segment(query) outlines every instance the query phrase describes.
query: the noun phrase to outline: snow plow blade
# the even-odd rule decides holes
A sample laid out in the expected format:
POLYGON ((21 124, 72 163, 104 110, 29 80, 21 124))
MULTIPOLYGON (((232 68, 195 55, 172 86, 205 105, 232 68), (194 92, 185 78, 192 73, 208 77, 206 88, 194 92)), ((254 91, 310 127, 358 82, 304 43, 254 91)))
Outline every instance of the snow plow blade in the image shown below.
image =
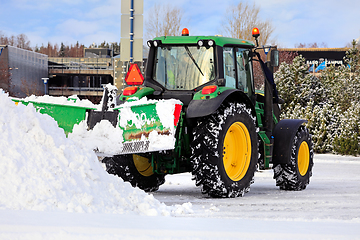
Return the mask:
POLYGON ((123 140, 122 144, 116 152, 116 154, 126 154, 152 152, 174 149, 176 140, 175 134, 177 125, 181 116, 182 103, 178 100, 173 99, 165 100, 149 100, 145 97, 139 100, 131 100, 115 107, 115 92, 110 89, 105 88, 103 97, 101 111, 96 106, 88 107, 71 105, 71 102, 59 103, 52 103, 36 101, 31 101, 23 99, 12 99, 16 104, 20 103, 27 105, 31 103, 38 112, 51 116, 64 131, 67 136, 73 131, 74 125, 78 124, 82 121, 87 121, 87 130, 91 130, 99 123, 103 120, 108 120, 114 127, 122 129, 122 136, 123 140))
POLYGON ((176 100, 161 100, 159 101, 142 99, 138 101, 128 102, 114 109, 114 111, 118 111, 118 122, 117 126, 123 130, 123 147, 119 154, 126 154, 150 152, 174 149, 176 140, 175 136, 176 128, 181 113, 182 103, 176 100))
POLYGON ((66 135, 72 132, 74 125, 78 124, 86 118, 86 113, 92 110, 95 110, 95 108, 76 106, 67 105, 51 103, 40 102, 32 101, 28 101, 21 99, 15 99, 16 98, 12 99, 16 104, 21 103, 27 106, 30 102, 37 111, 43 114, 46 114, 52 117, 57 123, 59 127, 63 129, 66 135))

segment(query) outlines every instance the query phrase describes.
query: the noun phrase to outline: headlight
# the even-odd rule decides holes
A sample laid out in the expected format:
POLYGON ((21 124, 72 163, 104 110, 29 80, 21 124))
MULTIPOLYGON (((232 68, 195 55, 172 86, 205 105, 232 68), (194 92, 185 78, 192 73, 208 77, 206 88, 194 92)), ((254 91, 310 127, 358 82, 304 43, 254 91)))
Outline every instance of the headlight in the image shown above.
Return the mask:
POLYGON ((200 47, 204 46, 208 48, 209 47, 213 47, 215 44, 214 40, 210 39, 211 40, 207 40, 200 39, 197 43, 198 47, 200 47))
POLYGON ((157 47, 161 45, 162 44, 161 40, 153 40, 155 41, 150 40, 148 42, 147 40, 147 45, 150 47, 157 47))

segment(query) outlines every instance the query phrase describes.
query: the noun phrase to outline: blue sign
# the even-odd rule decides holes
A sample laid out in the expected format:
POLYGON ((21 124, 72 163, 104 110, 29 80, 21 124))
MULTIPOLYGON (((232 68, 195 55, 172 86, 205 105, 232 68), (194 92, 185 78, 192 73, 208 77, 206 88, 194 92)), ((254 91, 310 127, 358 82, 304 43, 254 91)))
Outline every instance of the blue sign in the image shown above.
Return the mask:
POLYGON ((309 68, 309 72, 313 72, 314 68, 314 64, 309 68))
POLYGON ((315 70, 315 72, 319 72, 317 71, 322 70, 326 69, 326 62, 325 61, 321 63, 315 70))

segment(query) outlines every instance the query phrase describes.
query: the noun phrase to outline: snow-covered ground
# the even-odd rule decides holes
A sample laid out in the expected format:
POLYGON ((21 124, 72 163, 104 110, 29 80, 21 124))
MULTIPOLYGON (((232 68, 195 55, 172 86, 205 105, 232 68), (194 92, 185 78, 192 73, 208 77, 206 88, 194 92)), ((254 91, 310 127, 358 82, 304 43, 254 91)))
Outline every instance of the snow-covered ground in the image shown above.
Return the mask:
POLYGON ((250 192, 241 198, 225 199, 214 199, 201 194, 200 189, 194 186, 190 174, 167 175, 165 184, 156 192, 150 195, 132 187, 118 178, 106 173, 94 152, 76 138, 66 138, 63 132, 49 116, 36 113, 31 106, 16 105, 0 90, 0 239, 167 239, 360 239, 360 158, 331 155, 315 155, 313 174, 310 184, 306 190, 298 192, 280 191, 275 185, 271 170, 257 172, 250 192))
POLYGON ((307 189, 300 192, 279 191, 275 186, 271 171, 257 172, 255 182, 251 187, 251 191, 241 198, 227 199, 213 199, 201 194, 199 189, 195 187, 189 174, 167 176, 167 182, 153 195, 159 200, 169 206, 191 202, 193 212, 183 213, 173 216, 144 216, 130 212, 122 214, 114 213, 73 213, 65 212, 20 210, 4 209, 0 210, 0 239, 151 239, 360 239, 360 158, 344 157, 332 155, 315 155, 314 174, 307 189))
POLYGON ((289 220, 321 221, 332 220, 340 220, 357 222, 360 226, 360 157, 347 157, 329 154, 315 154, 314 162, 313 175, 307 188, 303 191, 283 191, 275 186, 275 180, 272 179, 273 174, 273 170, 268 170, 256 172, 255 177, 255 183, 251 185, 251 190, 242 198, 222 199, 213 199, 201 194, 200 189, 195 187, 190 174, 185 174, 177 176, 168 176, 167 181, 153 196, 168 205, 177 204, 187 201, 192 202, 193 215, 206 217, 210 215, 214 217, 239 217, 248 219, 289 220))

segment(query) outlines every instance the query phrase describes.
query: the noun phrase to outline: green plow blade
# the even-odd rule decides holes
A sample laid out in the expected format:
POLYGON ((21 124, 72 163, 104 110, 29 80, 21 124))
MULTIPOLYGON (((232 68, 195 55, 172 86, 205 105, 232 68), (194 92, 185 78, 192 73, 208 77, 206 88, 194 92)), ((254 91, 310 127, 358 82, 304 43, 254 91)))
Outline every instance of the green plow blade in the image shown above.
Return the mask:
POLYGON ((21 100, 17 99, 12 99, 16 104, 21 103, 25 105, 32 103, 35 109, 42 114, 46 114, 52 117, 57 122, 58 126, 64 130, 65 134, 71 133, 75 124, 78 124, 86 118, 86 112, 89 110, 94 110, 95 108, 82 107, 50 103, 38 102, 21 100))

